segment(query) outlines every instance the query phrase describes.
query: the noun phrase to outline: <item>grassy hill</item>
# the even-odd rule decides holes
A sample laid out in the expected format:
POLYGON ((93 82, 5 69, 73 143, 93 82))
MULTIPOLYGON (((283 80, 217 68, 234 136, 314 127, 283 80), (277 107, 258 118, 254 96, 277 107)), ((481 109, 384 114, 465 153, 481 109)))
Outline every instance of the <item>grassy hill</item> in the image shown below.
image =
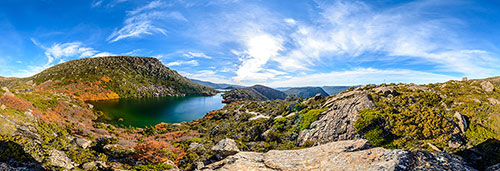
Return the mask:
POLYGON ((321 87, 298 87, 296 88, 292 88, 285 91, 286 94, 290 96, 291 95, 295 95, 299 97, 307 98, 315 96, 316 94, 320 94, 325 97, 330 95, 324 91, 321 87))
POLYGON ((240 88, 234 89, 224 94, 223 95, 224 101, 230 103, 228 102, 243 100, 265 101, 269 100, 284 99, 288 96, 283 92, 265 86, 259 85, 254 85, 254 86, 246 88, 240 88))
POLYGON ((140 57, 119 56, 115 57, 105 57, 81 59, 65 62, 49 68, 31 78, 41 89, 50 89, 66 93, 71 93, 75 96, 81 97, 85 100, 103 99, 121 97, 121 98, 132 97, 180 96, 191 95, 205 95, 215 93, 214 89, 199 85, 181 76, 177 72, 166 67, 157 58, 140 57), (96 94, 99 97, 91 97, 96 94))

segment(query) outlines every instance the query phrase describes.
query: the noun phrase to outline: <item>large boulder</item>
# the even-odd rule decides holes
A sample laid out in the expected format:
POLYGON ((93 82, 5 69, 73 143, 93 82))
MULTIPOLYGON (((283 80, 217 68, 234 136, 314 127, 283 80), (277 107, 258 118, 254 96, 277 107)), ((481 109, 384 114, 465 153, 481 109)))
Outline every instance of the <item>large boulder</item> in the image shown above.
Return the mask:
POLYGON ((328 99, 323 108, 329 108, 324 114, 320 115, 318 120, 312 123, 309 129, 302 130, 298 137, 298 142, 302 145, 308 141, 312 142, 315 144, 323 144, 334 141, 343 140, 352 140, 361 138, 361 135, 357 133, 353 125, 359 116, 359 110, 367 108, 372 108, 374 104, 369 97, 368 92, 364 91, 351 91, 339 94, 328 99))
POLYGON ((466 131, 468 126, 467 122, 464 116, 462 115, 458 112, 457 111, 454 115, 454 116, 458 121, 458 123, 457 123, 459 127, 461 132, 462 132, 464 135, 466 131))
POLYGON ((49 151, 48 164, 50 166, 54 166, 66 169, 71 169, 74 167, 74 163, 72 162, 70 158, 68 158, 66 154, 64 152, 54 149, 53 149, 49 151))
POLYGON ((414 152, 403 150, 394 150, 386 149, 379 147, 373 149, 367 140, 360 139, 356 140, 350 140, 334 142, 309 148, 297 150, 272 150, 266 153, 246 152, 241 152, 218 162, 213 163, 200 170, 467 170, 471 171, 475 170, 467 165, 460 157, 452 154, 419 151, 414 152))
POLYGON ((493 84, 491 82, 487 81, 484 81, 480 83, 481 86, 485 91, 490 92, 495 90, 495 88, 493 84))
POLYGON ((211 148, 211 150, 215 152, 217 156, 217 158, 221 159, 231 155, 233 155, 239 152, 240 151, 236 143, 233 139, 225 138, 217 143, 216 145, 211 148))

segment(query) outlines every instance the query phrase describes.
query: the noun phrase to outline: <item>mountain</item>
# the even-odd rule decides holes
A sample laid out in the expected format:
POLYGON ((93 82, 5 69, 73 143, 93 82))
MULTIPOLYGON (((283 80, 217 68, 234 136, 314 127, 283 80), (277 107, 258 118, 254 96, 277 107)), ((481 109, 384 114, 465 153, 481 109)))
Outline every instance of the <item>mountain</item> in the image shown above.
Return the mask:
POLYGON ((240 88, 244 88, 244 86, 236 85, 221 83, 213 83, 211 82, 198 80, 194 79, 191 79, 187 78, 191 81, 200 85, 201 85, 212 88, 217 89, 229 89, 240 88))
POLYGON ((312 97, 318 94, 320 94, 325 97, 330 95, 324 91, 321 87, 298 87, 296 88, 291 88, 285 91, 285 92, 288 96, 293 95, 295 95, 299 97, 306 98, 312 97))
POLYGON ((259 85, 254 85, 254 86, 246 88, 237 88, 225 93, 222 95, 225 103, 229 103, 235 101, 244 100, 248 100, 263 101, 280 99, 284 99, 288 96, 285 93, 265 86, 259 85))
POLYGON ((277 90, 285 92, 285 91, 290 89, 295 87, 276 87, 278 88, 274 88, 277 90))
POLYGON ((324 91, 328 93, 330 95, 334 95, 346 90, 351 87, 353 86, 324 86, 322 87, 324 91))
POLYGON ((206 95, 214 93, 214 89, 199 85, 181 76, 177 72, 166 67, 157 58, 143 57, 116 56, 118 57, 102 57, 81 59, 69 61, 49 68, 31 78, 35 84, 40 85, 38 89, 50 89, 59 92, 76 96, 83 100, 95 100, 136 97, 180 96, 191 95, 206 95))

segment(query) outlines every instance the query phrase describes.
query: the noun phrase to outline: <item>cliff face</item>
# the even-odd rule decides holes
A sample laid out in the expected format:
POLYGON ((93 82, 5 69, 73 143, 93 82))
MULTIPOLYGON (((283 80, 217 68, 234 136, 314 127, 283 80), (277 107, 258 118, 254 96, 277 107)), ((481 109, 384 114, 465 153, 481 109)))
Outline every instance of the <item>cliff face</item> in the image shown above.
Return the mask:
POLYGON ((97 100, 117 98, 136 97, 176 96, 193 95, 206 95, 214 93, 214 89, 202 86, 192 82, 166 67, 156 58, 135 57, 121 56, 119 57, 103 57, 82 59, 66 62, 52 67, 28 79, 32 79, 36 85, 41 85, 38 89, 54 89, 59 92, 63 92, 84 100, 97 100))

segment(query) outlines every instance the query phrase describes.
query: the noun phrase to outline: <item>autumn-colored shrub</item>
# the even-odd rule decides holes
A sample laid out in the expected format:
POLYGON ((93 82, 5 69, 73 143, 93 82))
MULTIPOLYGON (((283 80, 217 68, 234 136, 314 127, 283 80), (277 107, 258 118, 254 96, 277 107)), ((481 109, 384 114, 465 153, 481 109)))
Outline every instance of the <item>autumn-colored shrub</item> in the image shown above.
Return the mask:
POLYGON ((178 156, 177 157, 176 151, 177 153, 181 152, 181 149, 173 147, 169 142, 163 141, 150 140, 136 145, 135 150, 136 151, 135 158, 139 160, 145 161, 149 163, 157 163, 164 162, 169 160, 176 161, 178 156))

